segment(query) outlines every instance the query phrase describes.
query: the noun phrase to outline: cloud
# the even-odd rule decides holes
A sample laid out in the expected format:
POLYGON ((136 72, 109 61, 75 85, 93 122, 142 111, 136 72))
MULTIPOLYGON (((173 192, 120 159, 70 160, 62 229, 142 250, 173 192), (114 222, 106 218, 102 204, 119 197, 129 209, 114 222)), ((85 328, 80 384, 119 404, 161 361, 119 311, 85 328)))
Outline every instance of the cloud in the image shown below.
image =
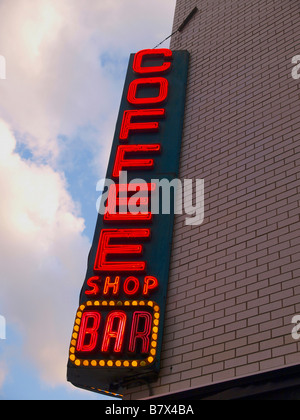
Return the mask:
POLYGON ((57 135, 74 136, 78 127, 93 125, 96 129, 95 141, 108 141, 105 136, 112 135, 115 120, 116 106, 121 96, 123 80, 117 80, 115 76, 123 74, 127 64, 129 53, 140 49, 153 47, 152 43, 163 39, 171 30, 170 23, 166 26, 166 15, 171 23, 175 0, 154 0, 150 2, 115 0, 79 0, 75 3, 69 0, 3 0, 0 4, 0 52, 7 60, 7 78, 5 84, 1 85, 0 111, 5 120, 11 124, 36 157, 51 157, 54 161, 60 154, 60 144, 57 135), (113 57, 109 63, 102 58, 113 57), (110 128, 106 125, 108 119, 110 128))
POLYGON ((8 371, 6 364, 2 361, 0 361, 0 392, 3 385, 7 375, 8 371))
POLYGON ((66 182, 63 176, 54 171, 49 166, 23 161, 14 151, 16 140, 7 124, 0 120, 0 180, 1 202, 0 214, 1 246, 0 262, 1 270, 1 308, 8 324, 16 325, 24 340, 24 352, 21 357, 37 364, 43 379, 52 384, 64 383, 69 338, 72 327, 74 314, 77 308, 78 293, 84 278, 87 257, 90 245, 88 239, 82 235, 84 228, 84 220, 77 215, 76 207, 66 190, 66 182))

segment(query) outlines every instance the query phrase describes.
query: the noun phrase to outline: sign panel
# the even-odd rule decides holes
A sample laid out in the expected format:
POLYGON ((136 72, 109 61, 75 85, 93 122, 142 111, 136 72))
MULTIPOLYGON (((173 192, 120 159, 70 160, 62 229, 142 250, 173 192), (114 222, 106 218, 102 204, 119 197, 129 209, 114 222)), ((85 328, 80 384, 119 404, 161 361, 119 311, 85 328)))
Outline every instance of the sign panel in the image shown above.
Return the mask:
POLYGON ((103 391, 116 392, 125 385, 155 380, 160 369, 160 356, 163 339, 163 324, 166 301, 174 215, 174 203, 171 196, 168 200, 169 206, 162 206, 163 186, 178 178, 178 173, 189 55, 187 51, 171 51, 167 49, 143 50, 130 56, 129 64, 107 171, 108 183, 102 197, 93 242, 89 256, 86 276, 81 292, 70 345, 67 375, 68 380, 76 386, 88 388, 99 392, 103 391))

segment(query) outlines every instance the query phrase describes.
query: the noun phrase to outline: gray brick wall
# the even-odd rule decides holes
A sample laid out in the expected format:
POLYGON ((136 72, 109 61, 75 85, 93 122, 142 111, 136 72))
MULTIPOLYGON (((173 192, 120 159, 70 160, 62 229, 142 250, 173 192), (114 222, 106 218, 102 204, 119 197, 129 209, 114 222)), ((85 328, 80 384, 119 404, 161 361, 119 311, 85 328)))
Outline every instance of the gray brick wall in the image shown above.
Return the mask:
MULTIPOLYGON (((300 363, 300 344, 291 337, 291 318, 300 312, 299 182, 300 134, 300 82, 291 77, 292 57, 300 53, 300 4, 298 0, 177 0, 174 24, 175 30, 196 4, 200 11, 183 31, 172 37, 171 49, 188 49, 191 55, 180 169, 181 178, 203 178, 205 182, 205 220, 201 226, 185 226, 185 216, 177 216, 175 223, 161 372, 158 381, 152 385, 153 394, 157 395, 209 384, 300 363)), ((149 396, 149 388, 145 385, 127 391, 126 398, 137 399, 149 396)))

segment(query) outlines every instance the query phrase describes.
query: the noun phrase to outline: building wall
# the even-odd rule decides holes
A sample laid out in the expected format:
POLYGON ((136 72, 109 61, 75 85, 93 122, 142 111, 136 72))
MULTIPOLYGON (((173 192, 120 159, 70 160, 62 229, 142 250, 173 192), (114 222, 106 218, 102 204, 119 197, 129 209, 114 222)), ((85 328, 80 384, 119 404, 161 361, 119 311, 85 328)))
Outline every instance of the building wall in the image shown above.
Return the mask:
MULTIPOLYGON (((184 30, 172 37, 171 49, 187 49, 191 55, 181 158, 180 177, 205 180, 205 220, 201 226, 185 226, 185 216, 177 216, 175 223, 161 371, 158 381, 151 385, 153 394, 157 395, 210 384, 300 363, 300 343, 291 336, 293 315, 300 314, 299 180, 300 124, 300 82, 292 78, 292 57, 300 53, 300 5, 298 0, 177 0, 174 24, 175 30, 196 5, 200 10, 184 30)), ((128 399, 138 399, 150 396, 147 385, 128 390, 125 394, 128 399)))

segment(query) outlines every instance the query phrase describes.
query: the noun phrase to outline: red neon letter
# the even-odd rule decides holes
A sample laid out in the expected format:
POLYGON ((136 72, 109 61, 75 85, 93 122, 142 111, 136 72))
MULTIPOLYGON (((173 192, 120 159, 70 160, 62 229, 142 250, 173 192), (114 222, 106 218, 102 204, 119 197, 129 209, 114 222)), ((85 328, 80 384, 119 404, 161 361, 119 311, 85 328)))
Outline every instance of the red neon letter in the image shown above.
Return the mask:
POLYGON ((156 187, 155 183, 148 184, 144 183, 138 184, 131 183, 129 184, 123 184, 111 185, 109 188, 107 203, 107 207, 104 216, 104 221, 137 221, 141 220, 146 222, 152 220, 152 212, 145 210, 149 202, 148 195, 150 191, 155 191, 156 187), (127 193, 131 191, 148 194, 144 197, 128 197, 127 193), (120 197, 118 196, 120 192, 126 192, 126 197, 120 197), (144 205, 145 209, 144 211, 139 207, 144 205), (135 212, 130 212, 130 208, 134 208, 135 212), (125 209, 125 211, 120 211, 120 208, 125 209), (135 209, 139 206, 138 211, 135 209), (129 211, 127 210, 129 205, 129 211), (117 209, 119 206, 119 212, 117 209))
POLYGON ((92 311, 87 312, 83 312, 81 321, 80 326, 79 334, 76 349, 80 352, 89 352, 94 350, 96 346, 98 337, 98 333, 97 331, 99 327, 101 317, 100 313, 92 311), (90 335, 89 343, 85 344, 85 339, 88 334, 90 335), (90 320, 93 322, 92 326, 87 327, 90 320))
POLYGON ((144 280, 143 295, 148 295, 149 291, 157 288, 159 284, 157 278, 156 278, 152 276, 146 276, 144 280))
POLYGON ((94 271, 113 271, 111 272, 120 271, 118 272, 127 271, 144 271, 146 267, 146 261, 108 261, 108 255, 120 255, 125 254, 134 255, 141 255, 144 247, 140 244, 111 244, 110 241, 120 239, 125 240, 129 240, 142 238, 146 239, 150 238, 150 229, 102 229, 100 236, 94 267, 94 271))
POLYGON ((150 340, 149 338, 151 331, 152 320, 152 316, 150 313, 141 311, 136 311, 133 315, 131 333, 130 337, 129 348, 128 347, 129 352, 136 352, 136 339, 142 339, 141 353, 147 353, 149 349, 150 340), (139 325, 141 320, 145 320, 141 322, 144 324, 144 325, 141 331, 139 331, 139 325))
POLYGON ((133 295, 137 293, 139 289, 140 283, 139 285, 139 281, 136 277, 130 276, 125 280, 124 285, 123 284, 125 294, 129 295, 133 295), (129 286, 130 282, 134 284, 134 287, 131 289, 129 289, 128 284, 129 286))
POLYGON ((105 283, 104 287, 103 292, 104 295, 108 295, 109 291, 109 289, 113 289, 112 291, 113 295, 117 295, 119 291, 119 289, 120 277, 118 276, 116 277, 114 282, 109 281, 112 279, 110 277, 106 277, 105 283))
POLYGON ((137 79, 131 82, 128 89, 128 93, 127 98, 128 102, 134 105, 157 104, 163 102, 167 98, 168 92, 168 82, 166 78, 160 77, 155 77, 151 78, 145 78, 137 79), (159 87, 159 93, 157 97, 150 97, 140 98, 136 97, 137 91, 140 86, 156 86, 157 84, 159 87))
POLYGON ((87 285, 93 289, 89 290, 86 290, 85 293, 87 295, 97 295, 99 292, 99 286, 95 283, 101 279, 97 276, 94 277, 92 277, 87 280, 87 285))
POLYGON ((136 73, 141 74, 157 73, 161 73, 165 72, 170 69, 172 63, 168 62, 164 62, 161 66, 142 66, 143 58, 154 59, 161 58, 163 57, 170 60, 172 57, 172 51, 168 49, 145 49, 147 50, 142 50, 135 54, 133 65, 133 69, 136 73))
POLYGON ((108 314, 106 323, 104 335, 103 342, 101 350, 103 352, 109 352, 109 346, 111 338, 116 338, 113 352, 117 353, 121 352, 124 336, 125 328, 127 317, 125 312, 119 311, 114 311, 108 314), (117 329, 114 325, 115 320, 117 320, 117 329))
POLYGON ((120 172, 124 169, 152 169, 154 165, 153 159, 125 159, 125 153, 133 153, 138 155, 141 153, 156 153, 160 152, 161 148, 160 144, 147 144, 145 145, 120 145, 118 146, 114 165, 113 174, 112 174, 114 178, 119 178, 120 172))
POLYGON ((157 131, 159 128, 159 122, 131 122, 131 118, 150 117, 165 117, 165 109, 143 109, 141 110, 128 110, 124 111, 122 123, 120 133, 119 140, 127 140, 129 135, 129 131, 157 131))

